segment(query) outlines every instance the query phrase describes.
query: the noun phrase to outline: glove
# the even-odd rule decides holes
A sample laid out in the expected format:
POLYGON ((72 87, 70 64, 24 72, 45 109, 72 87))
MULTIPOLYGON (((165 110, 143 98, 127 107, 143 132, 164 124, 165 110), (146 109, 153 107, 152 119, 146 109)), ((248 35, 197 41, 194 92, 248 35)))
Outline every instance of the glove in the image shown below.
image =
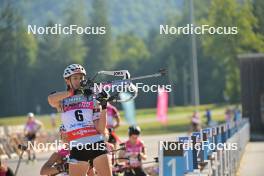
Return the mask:
POLYGON ((67 162, 64 162, 55 166, 56 168, 59 172, 60 173, 64 172, 68 173, 69 169, 69 166, 67 162))
POLYGON ((95 100, 98 100, 100 102, 100 106, 101 105, 103 110, 106 109, 107 105, 107 102, 108 98, 107 100, 108 96, 107 93, 104 91, 103 91, 97 95, 97 99, 95 100))
POLYGON ((80 82, 80 86, 83 88, 87 87, 90 88, 88 87, 93 87, 93 82, 92 81, 88 79, 89 80, 83 80, 80 82))
POLYGON ((90 89, 84 89, 83 92, 84 96, 88 97, 93 94, 93 91, 90 89))

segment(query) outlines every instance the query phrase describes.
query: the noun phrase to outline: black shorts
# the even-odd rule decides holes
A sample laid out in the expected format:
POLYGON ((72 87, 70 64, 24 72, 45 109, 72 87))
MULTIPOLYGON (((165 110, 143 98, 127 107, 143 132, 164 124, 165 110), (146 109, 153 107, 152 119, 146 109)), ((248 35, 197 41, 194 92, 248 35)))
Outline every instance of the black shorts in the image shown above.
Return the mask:
POLYGON ((87 144, 82 147, 80 146, 76 147, 72 147, 70 151, 70 159, 73 159, 79 161, 85 161, 90 163, 91 166, 93 164, 93 160, 97 157, 104 154, 107 154, 107 150, 106 143, 104 141, 100 141, 92 144, 87 144))
POLYGON ((28 141, 34 141, 36 138, 36 133, 29 133, 31 134, 27 134, 26 137, 28 141))
POLYGON ((140 167, 136 167, 138 168, 133 168, 125 171, 124 176, 146 176, 146 174, 142 168, 140 167))

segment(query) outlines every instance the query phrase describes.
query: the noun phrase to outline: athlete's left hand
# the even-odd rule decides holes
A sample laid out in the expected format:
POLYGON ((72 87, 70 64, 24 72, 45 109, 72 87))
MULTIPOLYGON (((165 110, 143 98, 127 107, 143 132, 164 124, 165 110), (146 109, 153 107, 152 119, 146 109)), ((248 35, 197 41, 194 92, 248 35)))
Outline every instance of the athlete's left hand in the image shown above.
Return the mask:
POLYGON ((97 99, 100 103, 100 105, 101 105, 103 110, 106 109, 107 105, 108 96, 106 92, 105 91, 101 91, 103 92, 99 93, 97 99))

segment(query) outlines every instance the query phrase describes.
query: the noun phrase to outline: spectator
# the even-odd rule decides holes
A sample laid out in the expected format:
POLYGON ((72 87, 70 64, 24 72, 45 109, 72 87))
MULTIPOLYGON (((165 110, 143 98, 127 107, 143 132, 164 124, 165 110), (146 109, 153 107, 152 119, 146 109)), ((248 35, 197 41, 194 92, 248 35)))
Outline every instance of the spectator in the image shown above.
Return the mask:
POLYGON ((230 108, 227 108, 225 114, 225 118, 226 122, 230 122, 232 117, 232 112, 230 108))
POLYGON ((209 126, 211 122, 212 118, 211 110, 209 108, 207 109, 206 110, 205 116, 207 121, 206 122, 207 126, 209 126))

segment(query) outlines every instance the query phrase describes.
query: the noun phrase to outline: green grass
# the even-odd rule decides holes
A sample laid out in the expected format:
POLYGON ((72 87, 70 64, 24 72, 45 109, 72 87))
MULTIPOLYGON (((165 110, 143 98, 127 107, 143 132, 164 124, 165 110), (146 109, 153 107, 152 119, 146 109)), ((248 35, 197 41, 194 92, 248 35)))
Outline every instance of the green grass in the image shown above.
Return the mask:
MULTIPOLYGON (((142 130, 142 134, 145 135, 163 134, 172 133, 182 132, 186 132, 189 130, 191 122, 189 117, 185 118, 175 118, 171 119, 169 118, 167 125, 162 125, 160 122, 156 121, 148 123, 139 123, 140 126, 142 130)), ((118 128, 117 133, 119 135, 127 135, 127 133, 128 125, 123 125, 118 128)), ((215 115, 212 119, 220 123, 224 122, 224 115, 215 115)), ((204 125, 205 123, 205 119, 202 119, 203 123, 204 125)))
MULTIPOLYGON (((181 113, 192 112, 196 109, 195 108, 194 106, 179 106, 170 108, 169 107, 168 114, 181 113)), ((204 111, 208 108, 212 110, 221 109, 226 108, 228 106, 224 104, 214 105, 216 104, 210 104, 208 105, 200 105, 198 108, 199 111, 204 111)), ((149 114, 154 115, 152 114, 156 114, 156 109, 154 108, 150 108, 146 109, 140 109, 136 111, 137 116, 149 114)), ((121 111, 121 115, 123 115, 123 111, 121 111)))
MULTIPOLYGON (((136 111, 136 119, 142 130, 144 135, 159 134, 178 132, 185 132, 188 130, 190 123, 190 117, 195 109, 193 106, 184 106, 186 107, 180 106, 182 107, 177 107, 169 108, 168 113, 168 122, 167 126, 164 126, 160 123, 156 121, 156 108, 150 109, 140 109, 136 111)), ((208 105, 202 105, 198 107, 201 117, 204 113, 205 109, 210 108, 212 111, 213 116, 213 120, 218 121, 224 121, 224 112, 227 106, 228 105, 217 105, 212 104, 208 105)), ((11 125, 20 125, 25 123, 28 118, 25 116, 17 116, 15 117, 4 117, 0 118, 0 126, 11 125)), ((49 115, 42 115, 36 117, 43 122, 45 129, 51 130, 51 123, 49 115)), ((122 124, 117 131, 117 135, 126 135, 128 126, 127 124, 122 124)), ((56 119, 57 125, 61 124, 59 115, 58 113, 56 119)), ((124 117, 124 111, 120 111, 121 117, 124 117)), ((202 121, 205 121, 204 117, 202 121)), ((121 119, 124 120, 124 118, 121 119)))
MULTIPOLYGON (((14 117, 1 117, 0 120, 0 126, 13 125, 20 125, 25 124, 26 120, 27 122, 27 117, 25 116, 16 116, 14 117)), ((44 125, 45 129, 49 130, 53 127, 51 127, 51 123, 50 116, 48 115, 43 115, 39 116, 36 116, 38 120, 40 120, 44 125)), ((57 124, 60 124, 61 123, 60 119, 59 114, 57 114, 56 119, 57 124)))

